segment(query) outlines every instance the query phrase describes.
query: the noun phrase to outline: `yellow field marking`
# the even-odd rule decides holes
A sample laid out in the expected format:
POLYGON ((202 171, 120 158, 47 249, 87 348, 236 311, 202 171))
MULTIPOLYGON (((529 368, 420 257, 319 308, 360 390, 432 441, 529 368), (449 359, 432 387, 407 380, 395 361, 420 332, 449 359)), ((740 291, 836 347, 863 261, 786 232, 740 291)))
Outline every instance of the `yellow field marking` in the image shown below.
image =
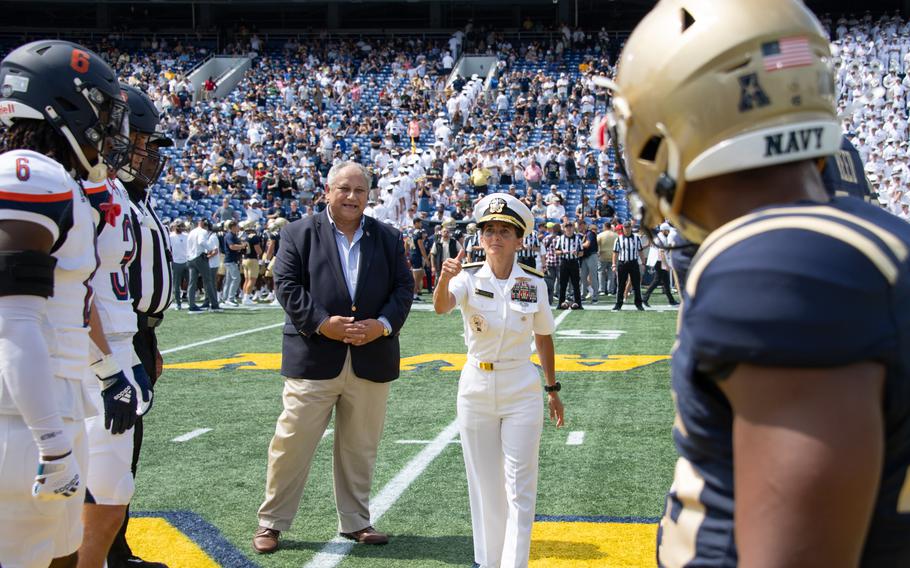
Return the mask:
POLYGON ((655 548, 657 524, 574 522, 535 522, 533 526, 529 568, 646 568, 656 566, 655 548))
POLYGON ((127 533, 127 539, 134 554, 148 561, 164 562, 171 568, 219 568, 219 564, 212 560, 209 556, 184 534, 169 523, 165 519, 152 517, 130 518, 127 533))
POLYGON ((239 370, 275 371, 280 369, 281 361, 281 353, 242 353, 233 357, 227 358, 172 364, 165 365, 164 369, 207 370, 219 370, 227 366, 236 365, 239 370))
MULTIPOLYGON (((557 354, 555 358, 555 365, 556 371, 573 372, 622 372, 645 366, 660 361, 669 359, 669 355, 612 355, 601 358, 587 358, 579 355, 557 354)), ((531 357, 535 363, 540 364, 536 355, 531 357)))
MULTIPOLYGON (((555 360, 556 371, 567 372, 622 372, 645 366, 657 362, 669 359, 669 355, 611 355, 604 357, 589 358, 571 354, 557 354, 555 360)), ((233 365, 237 370, 276 371, 280 369, 281 361, 281 353, 242 353, 229 358, 171 364, 165 365, 165 369, 190 370, 219 370, 233 365)), ((401 358, 401 371, 411 371, 422 365, 437 362, 443 363, 439 370, 447 372, 458 372, 466 365, 466 354, 446 354, 431 353, 401 358)), ((530 358, 536 364, 540 363, 536 354, 530 358)))

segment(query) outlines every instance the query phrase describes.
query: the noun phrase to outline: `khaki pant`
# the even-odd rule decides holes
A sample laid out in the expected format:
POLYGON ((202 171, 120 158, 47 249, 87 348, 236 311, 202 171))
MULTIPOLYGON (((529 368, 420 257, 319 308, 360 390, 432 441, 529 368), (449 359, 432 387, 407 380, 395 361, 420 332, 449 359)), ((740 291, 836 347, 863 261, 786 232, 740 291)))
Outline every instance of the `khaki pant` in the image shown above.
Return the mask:
POLYGON ((377 449, 383 428, 390 383, 376 383, 356 377, 352 369, 349 351, 340 376, 327 380, 286 378, 283 399, 284 409, 277 422, 275 434, 270 444, 265 499, 258 512, 260 526, 282 531, 288 530, 298 509, 314 453, 335 410, 334 455, 334 491, 340 532, 356 532, 370 525, 369 499, 377 449))
POLYGON ((243 259, 242 264, 242 270, 244 278, 248 281, 255 281, 258 277, 260 272, 259 259, 243 259))

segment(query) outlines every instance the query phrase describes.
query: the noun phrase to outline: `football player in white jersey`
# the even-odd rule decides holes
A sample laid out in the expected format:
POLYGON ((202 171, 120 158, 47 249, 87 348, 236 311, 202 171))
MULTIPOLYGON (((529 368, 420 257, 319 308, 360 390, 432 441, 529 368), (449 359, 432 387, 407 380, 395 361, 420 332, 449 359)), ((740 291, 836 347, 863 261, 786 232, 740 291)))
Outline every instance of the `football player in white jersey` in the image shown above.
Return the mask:
MULTIPOLYGON (((124 129, 125 105, 119 96, 119 84, 111 68, 98 55, 70 42, 49 40, 29 43, 11 52, 0 64, 0 119, 8 128, 2 139, 4 154, 0 155, 0 243, 4 277, 0 281, 0 364, 3 368, 0 392, 0 421, 4 422, 0 443, 0 559, 5 567, 74 566, 82 537, 81 513, 87 457, 83 419, 97 412, 86 390, 87 383, 91 290, 88 283, 97 265, 94 246, 94 220, 81 180, 104 180, 109 168, 118 169, 127 157, 124 129)), ((109 378, 113 393, 121 393, 126 378, 114 372, 109 378)))
MULTIPOLYGON (((167 232, 158 219, 148 195, 149 188, 158 178, 167 160, 157 149, 174 144, 171 140, 157 131, 159 124, 159 113, 149 98, 137 88, 123 84, 122 88, 130 109, 130 158, 126 165, 118 171, 118 177, 130 200, 130 211, 124 211, 130 218, 136 238, 136 254, 125 273, 129 275, 129 288, 137 330, 133 338, 133 344, 139 363, 133 365, 133 375, 140 392, 139 415, 133 429, 133 448, 130 471, 135 479, 143 435, 142 418, 151 407, 154 383, 161 372, 161 356, 158 350, 154 327, 149 325, 155 315, 165 311, 171 296, 170 251, 167 232), (137 273, 142 276, 136 280, 137 273)), ((166 568, 165 564, 143 560, 133 553, 126 539, 129 511, 128 505, 122 523, 107 553, 107 568, 166 568)))
MULTIPOLYGON (((99 205, 106 212, 100 227, 97 246, 100 266, 91 283, 95 291, 95 302, 105 335, 115 360, 140 393, 138 415, 144 414, 151 406, 151 380, 134 349, 134 336, 137 332, 137 317, 130 288, 129 271, 133 262, 138 260, 137 227, 130 212, 130 195, 121 179, 129 183, 139 178, 146 180, 147 169, 155 169, 160 174, 161 157, 148 160, 149 150, 130 143, 130 159, 118 173, 119 179, 105 180, 108 200, 99 205), (155 163, 144 168, 146 161, 155 163)), ((86 477, 87 488, 94 502, 85 505, 86 536, 79 554, 86 559, 107 559, 108 568, 119 568, 125 565, 156 566, 132 556, 112 558, 110 552, 112 544, 123 523, 135 487, 133 469, 135 425, 125 426, 123 432, 107 427, 99 416, 87 420, 90 462, 91 466, 86 477)), ((134 93, 124 88, 132 122, 134 93)), ((143 133, 130 131, 131 141, 143 138, 143 133)), ((157 110, 152 121, 157 125, 157 110)))
MULTIPOLYGON (((121 370, 135 390, 124 391, 133 398, 136 392, 148 393, 149 380, 135 353, 132 340, 137 330, 136 318, 129 289, 128 270, 136 254, 136 241, 129 211, 129 196, 119 180, 107 179, 88 189, 90 203, 101 212, 97 232, 97 253, 100 265, 90 281, 94 291, 93 306, 97 312, 98 322, 92 321, 94 348, 92 369, 99 378, 109 375, 113 369, 121 370), (103 355, 102 343, 94 332, 96 327, 102 331, 111 355, 103 355)), ((134 491, 132 467, 134 415, 107 414, 86 419, 90 467, 85 476, 88 493, 84 511, 85 535, 80 552, 80 565, 99 566, 103 564, 114 537, 122 524, 126 510, 134 491)), ((102 381, 89 381, 91 396, 96 404, 103 404, 102 381)))

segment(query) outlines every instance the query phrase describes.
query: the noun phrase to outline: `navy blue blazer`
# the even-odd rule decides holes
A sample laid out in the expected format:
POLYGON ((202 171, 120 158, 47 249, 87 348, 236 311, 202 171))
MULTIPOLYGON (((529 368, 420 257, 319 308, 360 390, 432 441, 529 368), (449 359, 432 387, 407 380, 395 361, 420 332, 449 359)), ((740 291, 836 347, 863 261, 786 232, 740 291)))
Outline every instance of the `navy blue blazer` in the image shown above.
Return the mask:
POLYGON ((351 350, 353 370, 358 377, 376 382, 389 382, 399 377, 400 364, 399 333, 409 313, 413 296, 413 278, 405 256, 404 246, 399 230, 366 216, 364 220, 364 233, 360 242, 360 265, 353 303, 346 284, 332 226, 328 214, 324 212, 292 222, 282 229, 281 243, 273 269, 275 294, 286 313, 283 337, 281 374, 286 377, 312 379, 332 379, 341 373, 347 350, 351 350), (362 346, 353 346, 317 334, 318 327, 328 316, 353 316, 357 321, 385 316, 392 328, 392 333, 362 346))

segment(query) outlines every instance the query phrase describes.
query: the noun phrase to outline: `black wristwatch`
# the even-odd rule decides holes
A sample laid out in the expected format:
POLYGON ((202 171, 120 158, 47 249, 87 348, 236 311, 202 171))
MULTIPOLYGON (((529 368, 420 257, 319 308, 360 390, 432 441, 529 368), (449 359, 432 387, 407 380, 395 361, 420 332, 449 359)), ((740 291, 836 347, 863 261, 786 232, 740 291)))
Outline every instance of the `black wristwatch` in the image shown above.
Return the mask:
POLYGON ((544 385, 544 391, 547 393, 556 392, 560 392, 561 388, 561 383, 558 381, 551 386, 549 385, 544 385))

